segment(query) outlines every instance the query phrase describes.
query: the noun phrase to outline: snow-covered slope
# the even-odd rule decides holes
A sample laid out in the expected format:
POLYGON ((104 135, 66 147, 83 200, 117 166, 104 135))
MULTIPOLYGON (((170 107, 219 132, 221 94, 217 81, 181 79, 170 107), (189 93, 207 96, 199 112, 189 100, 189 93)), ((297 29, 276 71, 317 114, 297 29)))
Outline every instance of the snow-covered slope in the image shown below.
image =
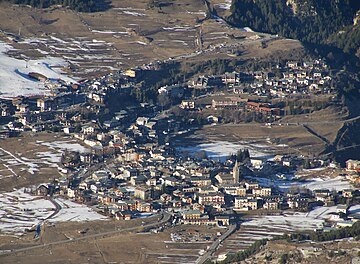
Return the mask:
POLYGON ((61 79, 67 82, 76 82, 71 78, 67 77, 58 70, 54 71, 54 66, 58 67, 66 65, 65 61, 59 58, 49 57, 37 60, 23 60, 10 57, 5 53, 13 48, 4 42, 0 42, 0 97, 5 98, 9 98, 21 95, 27 96, 30 95, 46 94, 46 89, 44 83, 31 79, 26 75, 30 72, 34 72, 41 73, 50 79, 61 79))

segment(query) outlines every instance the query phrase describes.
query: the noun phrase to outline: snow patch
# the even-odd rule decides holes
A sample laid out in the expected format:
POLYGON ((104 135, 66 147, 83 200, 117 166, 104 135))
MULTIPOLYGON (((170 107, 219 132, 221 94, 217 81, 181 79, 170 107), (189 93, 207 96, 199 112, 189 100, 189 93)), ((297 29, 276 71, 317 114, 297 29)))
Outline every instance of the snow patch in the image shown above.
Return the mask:
POLYGON ((65 61, 59 58, 49 57, 37 60, 32 60, 18 59, 10 57, 6 54, 9 50, 14 50, 11 46, 3 42, 0 42, 0 97, 5 97, 9 98, 19 96, 41 95, 48 94, 44 83, 32 79, 28 77, 28 72, 36 72, 44 75, 50 79, 61 79, 67 82, 76 82, 75 80, 66 76, 59 71, 55 71, 55 67, 63 66, 67 65, 65 61))

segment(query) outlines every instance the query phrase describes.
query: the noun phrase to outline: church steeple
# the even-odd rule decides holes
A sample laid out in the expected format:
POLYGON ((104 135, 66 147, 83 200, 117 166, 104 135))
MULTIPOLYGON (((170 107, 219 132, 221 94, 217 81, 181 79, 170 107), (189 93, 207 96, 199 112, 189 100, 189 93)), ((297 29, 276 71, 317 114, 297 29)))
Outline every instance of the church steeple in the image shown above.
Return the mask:
POLYGON ((239 164, 237 160, 236 160, 235 164, 233 168, 233 175, 234 183, 239 183, 240 173, 239 168, 239 164))

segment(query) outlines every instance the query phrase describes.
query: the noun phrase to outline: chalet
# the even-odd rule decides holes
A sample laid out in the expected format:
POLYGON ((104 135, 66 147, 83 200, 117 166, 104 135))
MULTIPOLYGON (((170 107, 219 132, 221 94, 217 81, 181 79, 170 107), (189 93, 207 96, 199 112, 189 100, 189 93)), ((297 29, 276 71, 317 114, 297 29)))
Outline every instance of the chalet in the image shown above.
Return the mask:
POLYGON ((28 75, 29 77, 38 81, 44 82, 48 80, 48 79, 45 75, 35 72, 32 72, 28 73, 28 75))
POLYGON ((350 189, 344 189, 342 192, 342 197, 348 198, 352 198, 353 196, 354 190, 350 189))
POLYGON ((255 182, 245 182, 245 187, 247 190, 258 189, 259 187, 259 183, 255 182))
POLYGON ((263 160, 259 159, 252 159, 250 160, 252 167, 253 167, 257 169, 260 169, 261 168, 263 164, 263 160))
POLYGON ((174 84, 176 85, 164 86, 158 89, 158 93, 161 94, 165 94, 171 97, 172 98, 181 98, 184 94, 185 89, 184 88, 183 86, 179 84, 174 84))
POLYGON ((183 100, 181 103, 180 108, 185 109, 195 109, 195 101, 191 100, 183 100))
POLYGON ((230 217, 227 215, 218 215, 220 216, 215 216, 215 222, 216 222, 218 226, 229 226, 230 224, 230 217))
POLYGON ((313 75, 314 78, 321 78, 322 77, 322 73, 318 72, 314 72, 313 75))
POLYGON ((337 213, 341 213, 346 215, 348 214, 349 206, 347 205, 340 205, 342 204, 339 205, 336 207, 336 211, 337 213))
POLYGON ((314 67, 314 63, 310 61, 305 61, 304 63, 303 61, 303 66, 306 68, 313 68, 314 67))
POLYGON ((128 206, 127 203, 121 200, 119 200, 114 206, 120 210, 120 211, 124 211, 128 210, 128 206))
POLYGON ((211 186, 203 186, 199 187, 197 191, 198 191, 199 194, 209 194, 215 192, 213 191, 217 192, 218 190, 219 189, 215 187, 217 186, 213 186, 213 185, 211 186))
POLYGON ((137 187, 135 188, 134 197, 137 198, 138 198, 142 200, 146 200, 150 198, 151 198, 151 190, 147 188, 141 187, 137 187))
POLYGON ((207 123, 213 124, 214 123, 219 123, 219 118, 215 116, 211 115, 206 117, 207 123))
POLYGON ((289 198, 286 203, 290 209, 297 209, 301 211, 308 211, 308 210, 310 207, 310 203, 308 198, 294 197, 293 198, 289 198))
POLYGON ((318 189, 314 190, 315 199, 317 197, 329 196, 331 195, 331 191, 328 189, 318 189))
POLYGON ((128 206, 128 210, 133 211, 137 210, 136 209, 136 202, 132 200, 124 200, 122 201, 126 202, 127 206, 128 206))
POLYGON ((101 93, 93 92, 88 94, 88 98, 94 100, 92 101, 102 104, 106 101, 105 100, 106 94, 105 93, 101 93))
POLYGON ((196 186, 207 186, 211 185, 211 179, 207 177, 191 177, 190 180, 191 183, 196 186))
POLYGON ((356 160, 351 160, 351 159, 346 161, 346 171, 359 172, 360 172, 360 161, 356 160))
POLYGON ((232 97, 219 100, 212 99, 212 108, 217 109, 239 109, 246 101, 247 103, 247 99, 237 98, 232 97))
POLYGON ((203 205, 207 205, 220 206, 224 204, 225 202, 224 198, 224 194, 217 192, 212 192, 214 193, 204 194, 199 195, 199 204, 203 205))
POLYGON ((19 103, 18 108, 19 113, 28 113, 30 109, 30 106, 27 104, 20 104, 19 103))
POLYGON ((37 107, 40 108, 40 111, 46 111, 50 110, 55 106, 54 104, 54 100, 50 98, 39 98, 37 101, 37 107))
POLYGON ((113 128, 118 126, 119 124, 120 126, 120 123, 118 119, 112 118, 114 119, 104 121, 104 126, 107 128, 113 128))
POLYGON ((132 215, 131 211, 130 211, 126 210, 128 211, 120 211, 115 214, 115 218, 118 220, 131 220, 133 216, 132 215))
POLYGON ((246 105, 246 109, 249 111, 253 111, 258 112, 269 115, 274 115, 278 116, 282 113, 281 112, 279 108, 273 108, 271 105, 257 102, 247 102, 246 105))
POLYGON ((222 75, 222 82, 226 85, 238 85, 240 81, 239 74, 235 72, 231 72, 233 73, 226 73, 222 75))
POLYGON ((91 134, 95 133, 95 127, 90 125, 86 125, 82 127, 82 133, 85 134, 91 134))
POLYGON ((336 228, 352 227, 354 223, 353 221, 349 220, 343 220, 345 221, 340 221, 336 223, 336 228))
POLYGON ((145 183, 147 180, 147 178, 143 175, 139 175, 137 176, 132 176, 130 179, 131 186, 132 185, 134 186, 145 183))
POLYGON ((148 213, 152 211, 152 207, 150 203, 140 202, 138 203, 137 204, 137 210, 141 212, 145 212, 148 213))
POLYGON ((202 214, 200 210, 186 210, 188 211, 183 211, 181 214, 183 219, 186 220, 200 219, 202 214))
POLYGON ((159 149, 154 149, 156 150, 151 150, 150 152, 150 156, 155 159, 160 160, 161 160, 165 159, 164 154, 164 152, 163 151, 159 149))
POLYGON ((167 202, 171 200, 172 198, 172 196, 168 194, 164 193, 166 194, 162 194, 160 197, 160 200, 163 202, 167 202))
POLYGON ((199 76, 201 77, 198 77, 188 82, 189 87, 196 88, 203 88, 207 87, 208 83, 208 78, 203 76, 199 76))
POLYGON ((143 74, 145 71, 140 68, 131 68, 133 69, 129 69, 122 73, 126 76, 132 78, 140 78, 143 74))
POLYGON ((154 130, 156 128, 157 124, 157 122, 155 121, 150 121, 144 126, 150 130, 154 130))
POLYGON ((49 187, 43 184, 42 184, 38 186, 36 190, 36 195, 41 196, 46 196, 48 195, 50 190, 49 191, 49 187))
POLYGON ((68 188, 67 191, 67 196, 70 198, 75 198, 76 192, 74 189, 68 188))
POLYGON ((297 78, 297 83, 301 85, 309 85, 309 80, 304 78, 297 78))
POLYGON ((253 75, 255 80, 263 80, 263 73, 260 71, 255 71, 253 75))
POLYGON ((199 191, 199 188, 192 186, 184 186, 182 189, 184 193, 194 193, 199 191))
POLYGON ((182 204, 181 200, 177 199, 173 199, 168 202, 169 206, 170 206, 175 209, 180 209, 182 208, 182 204))
POLYGON ((136 120, 136 124, 140 126, 144 126, 149 122, 149 118, 145 117, 138 117, 136 120))
POLYGON ((16 135, 17 134, 13 134, 15 133, 9 129, 5 128, 0 128, 0 139, 4 139, 9 138, 12 136, 16 135))
POLYGON ((255 188, 251 190, 253 191, 252 192, 255 197, 262 197, 271 196, 271 192, 272 192, 271 188, 255 188))
POLYGON ((151 186, 156 186, 161 184, 161 181, 156 178, 151 178, 146 181, 146 185, 151 186))
POLYGON ((223 185, 224 192, 227 194, 229 194, 235 196, 245 196, 246 194, 246 187, 245 189, 242 185, 236 184, 231 184, 227 185, 223 185))
POLYGON ((178 179, 174 177, 167 177, 165 180, 165 185, 168 186, 176 186, 181 184, 181 180, 178 179))
POLYGON ((234 208, 234 210, 243 210, 247 211, 248 210, 257 210, 259 205, 257 199, 255 199, 244 197, 235 197, 234 208))
POLYGON ((10 107, 4 106, 1 108, 0 107, 1 112, 1 116, 4 117, 10 116, 14 113, 10 107))
POLYGON ((189 219, 183 220, 184 225, 185 224, 198 225, 214 225, 216 224, 215 221, 211 221, 209 220, 209 216, 207 215, 203 215, 199 218, 195 219, 189 219))
POLYGON ((294 69, 299 67, 299 63, 295 61, 290 61, 288 62, 287 63, 287 67, 294 69))
POLYGON ((278 210, 279 208, 279 202, 275 201, 268 201, 264 203, 263 208, 267 210, 278 210))

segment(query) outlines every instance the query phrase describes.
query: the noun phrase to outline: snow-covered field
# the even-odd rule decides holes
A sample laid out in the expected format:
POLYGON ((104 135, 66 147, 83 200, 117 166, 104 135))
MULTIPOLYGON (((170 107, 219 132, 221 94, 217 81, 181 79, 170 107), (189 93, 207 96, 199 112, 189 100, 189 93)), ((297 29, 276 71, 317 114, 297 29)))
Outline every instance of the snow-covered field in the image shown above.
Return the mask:
POLYGON ((55 212, 56 206, 51 202, 43 198, 44 197, 33 196, 27 193, 24 193, 24 189, 20 189, 12 192, 0 194, 0 233, 20 235, 24 233, 26 229, 30 229, 36 225, 41 223, 46 220, 52 222, 79 221, 84 221, 105 220, 107 218, 95 212, 84 205, 80 205, 71 201, 58 198, 54 200, 61 206, 60 211, 52 217, 51 217, 55 212))
POLYGON ((311 190, 322 189, 327 189, 332 190, 341 191, 345 189, 351 189, 352 185, 346 180, 342 177, 340 176, 332 179, 330 178, 315 178, 308 182, 301 184, 301 186, 311 190))
POLYGON ((253 179, 259 182, 263 186, 277 187, 281 189, 281 190, 285 190, 296 187, 303 188, 307 188, 311 190, 323 189, 327 189, 332 190, 341 191, 345 189, 349 189, 353 188, 351 184, 344 177, 338 176, 339 177, 331 178, 327 177, 319 178, 319 177, 304 181, 290 180, 285 180, 265 178, 255 177, 257 178, 249 177, 245 177, 248 178, 253 179))
POLYGON ((178 147, 179 150, 184 153, 197 153, 201 151, 205 151, 208 157, 215 160, 225 161, 231 154, 236 154, 238 150, 243 149, 249 149, 251 157, 255 158, 260 158, 269 159, 273 157, 273 147, 269 145, 248 142, 244 142, 232 143, 224 141, 216 141, 218 142, 204 143, 194 146, 178 147))
POLYGON ((55 67, 67 65, 65 61, 59 58, 49 57, 37 60, 32 60, 18 59, 10 57, 5 53, 14 48, 0 41, 0 97, 15 97, 21 95, 23 96, 43 94, 48 93, 43 83, 29 78, 27 74, 30 72, 35 72, 40 73, 51 79, 61 79, 67 82, 75 82, 75 80, 64 75, 59 70, 55 70, 55 67))
POLYGON ((14 171, 14 167, 18 166, 22 166, 24 170, 27 170, 30 174, 34 174, 38 169, 39 166, 36 161, 28 159, 23 157, 19 157, 11 152, 0 147, 0 161, 5 168, 6 166, 6 171, 5 169, 1 171, 0 172, 0 179, 3 178, 15 176, 18 177, 17 173, 14 171))
POLYGON ((40 142, 38 140, 37 144, 42 145, 49 147, 52 151, 42 152, 38 152, 37 155, 39 157, 43 160, 45 160, 51 163, 59 163, 61 160, 62 153, 65 151, 70 151, 82 153, 88 152, 89 150, 75 141, 66 141, 40 142))
POLYGON ((55 199, 55 200, 62 208, 59 213, 54 216, 54 217, 48 220, 51 222, 55 222, 78 221, 88 221, 103 220, 107 219, 106 217, 99 214, 94 211, 88 207, 82 204, 78 204, 71 201, 60 198, 55 199))
MULTIPOLYGON (((330 207, 318 207, 307 213, 285 211, 282 215, 266 216, 257 216, 241 224, 241 229, 225 241, 224 247, 228 250, 235 250, 246 249, 253 243, 258 240, 265 239, 270 239, 276 236, 280 236, 286 233, 317 229, 323 227, 325 220, 329 219, 331 214, 336 212, 336 206, 330 207)), ((354 205, 349 210, 350 214, 360 214, 360 205, 354 205)))
POLYGON ((32 227, 37 224, 43 221, 53 213, 55 209, 54 205, 50 201, 42 199, 38 197, 31 196, 30 194, 24 193, 24 189, 21 189, 13 192, 0 194, 0 232, 3 233, 21 234, 27 229, 32 227))
POLYGON ((55 150, 62 150, 62 151, 66 150, 71 151, 75 151, 81 153, 87 152, 88 150, 87 148, 83 146, 78 143, 76 143, 76 140, 72 140, 68 141, 59 141, 47 142, 37 141, 38 144, 43 145, 55 150))
POLYGON ((329 218, 330 214, 336 212, 336 205, 331 207, 319 207, 307 213, 295 212, 284 212, 283 215, 267 216, 263 216, 257 217, 248 222, 243 223, 243 225, 249 227, 249 226, 256 227, 267 228, 275 230, 275 229, 279 232, 301 231, 306 230, 311 230, 323 227, 324 221, 329 218))

